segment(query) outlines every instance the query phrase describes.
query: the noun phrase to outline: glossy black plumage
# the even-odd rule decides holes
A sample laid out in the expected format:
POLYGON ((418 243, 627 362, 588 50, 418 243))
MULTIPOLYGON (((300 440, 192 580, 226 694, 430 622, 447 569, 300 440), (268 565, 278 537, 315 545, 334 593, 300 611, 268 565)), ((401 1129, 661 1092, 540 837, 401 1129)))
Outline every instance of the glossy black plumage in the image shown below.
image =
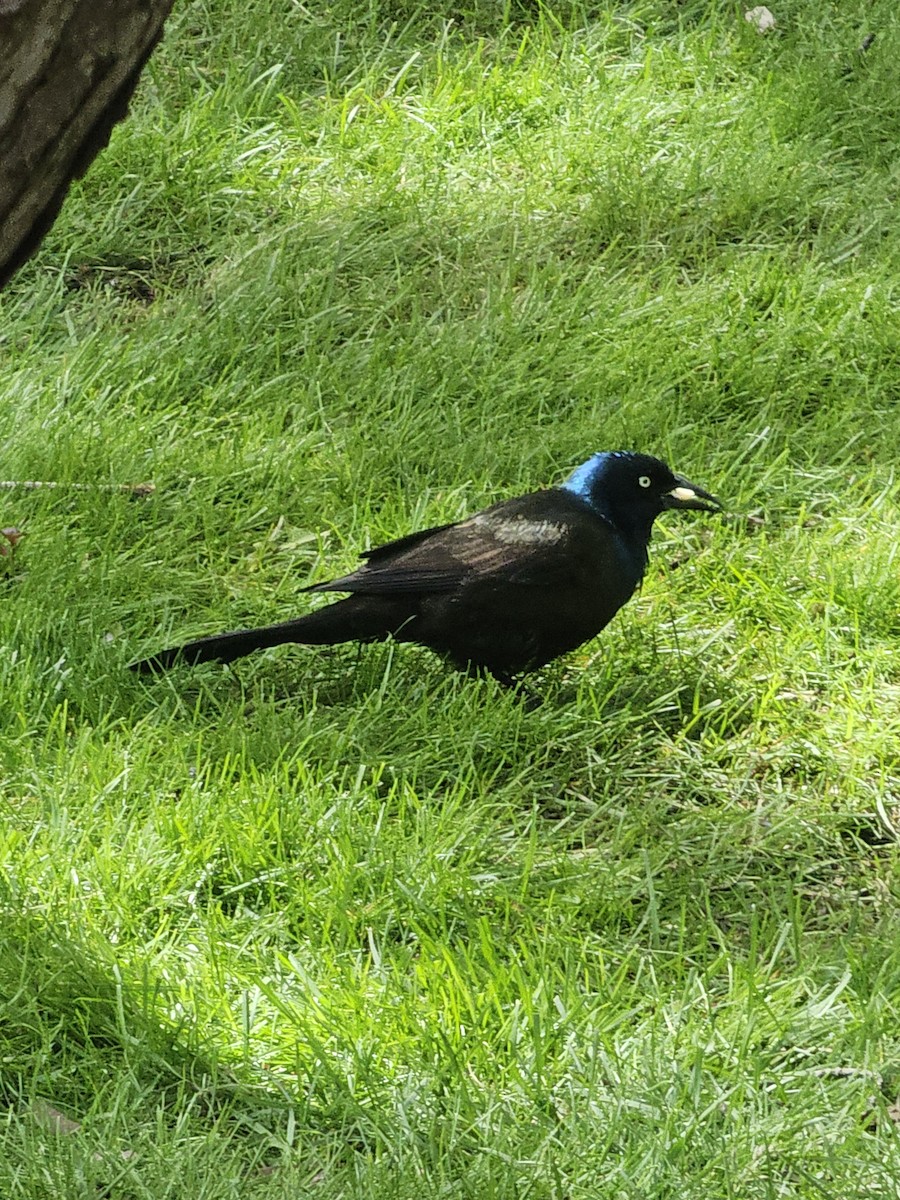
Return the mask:
POLYGON ((628 452, 609 452, 592 456, 560 486, 501 502, 463 521, 414 533, 367 552, 364 565, 350 574, 306 590, 351 593, 346 599, 277 625, 216 635, 163 651, 132 666, 143 673, 164 670, 177 662, 230 661, 260 648, 293 642, 316 645, 389 638, 419 643, 447 657, 456 667, 485 669, 504 681, 543 665, 597 635, 633 593, 643 577, 653 520, 667 508, 690 508, 713 511, 720 505, 709 493, 676 475, 658 459, 628 452))

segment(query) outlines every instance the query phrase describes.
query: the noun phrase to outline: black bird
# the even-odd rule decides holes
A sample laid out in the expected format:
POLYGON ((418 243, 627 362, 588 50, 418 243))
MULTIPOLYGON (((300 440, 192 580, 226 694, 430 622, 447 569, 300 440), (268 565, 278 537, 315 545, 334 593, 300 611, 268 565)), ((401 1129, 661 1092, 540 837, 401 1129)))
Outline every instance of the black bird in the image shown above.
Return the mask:
POLYGON ((663 461, 647 455, 622 451, 597 453, 576 469, 562 485, 500 502, 464 520, 411 534, 365 553, 365 563, 349 575, 304 589, 313 592, 350 592, 351 596, 303 616, 272 626, 215 635, 162 651, 131 666, 139 672, 159 672, 178 662, 230 661, 258 649, 291 642, 319 645, 351 641, 394 640, 419 643, 448 658, 457 668, 486 670, 505 683, 579 646, 602 630, 636 590, 644 574, 654 518, 667 509, 694 509, 712 512, 722 507, 708 492, 673 473, 663 461))

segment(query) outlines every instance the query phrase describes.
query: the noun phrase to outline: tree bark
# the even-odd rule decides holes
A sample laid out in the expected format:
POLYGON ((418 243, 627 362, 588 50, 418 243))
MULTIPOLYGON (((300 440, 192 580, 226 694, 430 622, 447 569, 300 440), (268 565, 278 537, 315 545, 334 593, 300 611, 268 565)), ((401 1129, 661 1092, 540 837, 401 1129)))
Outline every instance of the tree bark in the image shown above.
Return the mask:
POLYGON ((123 118, 143 68, 160 37, 174 0, 0 0, 0 288, 34 252, 56 218, 72 180, 80 178, 108 141, 113 125, 123 118))

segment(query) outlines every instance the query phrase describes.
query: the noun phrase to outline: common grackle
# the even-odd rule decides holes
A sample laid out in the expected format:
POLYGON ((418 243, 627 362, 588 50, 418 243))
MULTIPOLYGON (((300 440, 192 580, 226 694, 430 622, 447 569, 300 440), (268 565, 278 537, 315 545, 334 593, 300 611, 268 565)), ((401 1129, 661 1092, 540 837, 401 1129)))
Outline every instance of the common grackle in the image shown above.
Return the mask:
POLYGON ((447 657, 458 669, 484 669, 505 683, 577 647, 603 629, 639 586, 645 569, 653 519, 669 508, 714 511, 722 506, 710 493, 675 474, 659 459, 632 452, 602 452, 585 461, 562 485, 500 502, 460 522, 416 532, 365 553, 365 563, 351 574, 304 589, 313 592, 349 592, 350 597, 283 623, 211 636, 163 651, 131 666, 139 672, 159 672, 178 662, 230 661, 260 648, 292 642, 316 645, 387 639, 419 643, 447 657))

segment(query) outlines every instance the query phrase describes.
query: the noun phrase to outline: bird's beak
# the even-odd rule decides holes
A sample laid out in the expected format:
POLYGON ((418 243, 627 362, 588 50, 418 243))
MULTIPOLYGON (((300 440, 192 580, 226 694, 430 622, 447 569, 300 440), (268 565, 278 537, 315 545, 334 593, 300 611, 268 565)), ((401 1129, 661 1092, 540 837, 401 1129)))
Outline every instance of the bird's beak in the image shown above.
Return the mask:
POLYGON ((704 489, 690 482, 683 477, 676 475, 676 486, 669 491, 663 494, 662 500, 665 509, 691 509, 712 512, 721 510, 722 506, 718 500, 704 489))

